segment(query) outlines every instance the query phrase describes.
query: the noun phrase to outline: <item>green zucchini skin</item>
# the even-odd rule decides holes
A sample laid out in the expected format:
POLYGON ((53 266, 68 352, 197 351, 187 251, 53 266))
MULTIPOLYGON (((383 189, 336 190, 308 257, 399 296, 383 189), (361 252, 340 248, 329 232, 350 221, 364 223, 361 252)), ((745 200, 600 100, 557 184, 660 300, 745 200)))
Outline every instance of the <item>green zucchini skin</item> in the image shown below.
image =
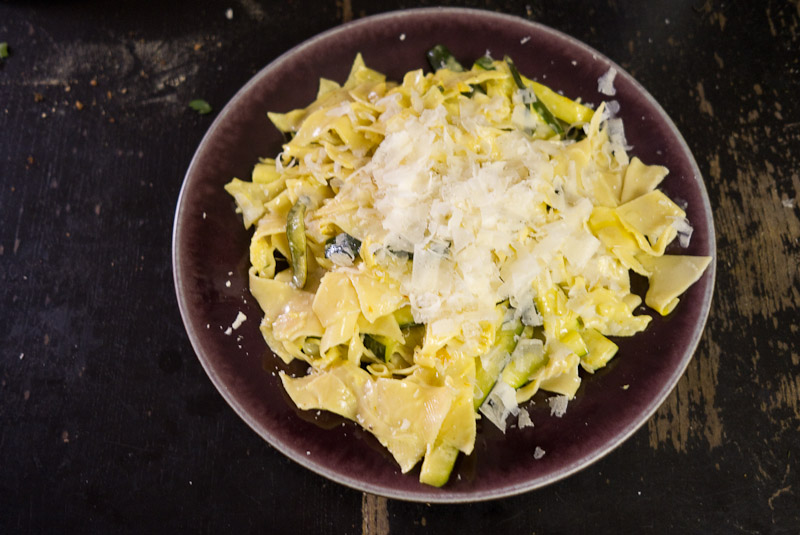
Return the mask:
POLYGON ((455 72, 463 72, 464 68, 453 55, 448 48, 443 45, 439 44, 429 50, 426 55, 429 62, 434 71, 442 69, 448 69, 455 72))
POLYGON ((298 288, 302 289, 305 285, 307 277, 307 243, 304 220, 306 209, 306 204, 303 199, 299 199, 292 207, 287 216, 287 220, 286 233, 291 256, 291 262, 293 274, 292 279, 293 284, 298 288))
MULTIPOLYGON (((541 101, 534 96, 534 100, 529 105, 530 109, 538 114, 547 125, 560 137, 564 137, 564 130, 559 121, 541 101)), ((505 56, 504 60, 508 66, 514 80, 519 89, 529 89, 522 80, 520 74, 513 61, 509 56, 505 56)))
POLYGON ((520 320, 515 320, 511 329, 498 330, 493 347, 481 358, 476 358, 476 379, 474 403, 475 411, 481 406, 493 387, 501 373, 510 355, 514 350, 524 327, 520 320))

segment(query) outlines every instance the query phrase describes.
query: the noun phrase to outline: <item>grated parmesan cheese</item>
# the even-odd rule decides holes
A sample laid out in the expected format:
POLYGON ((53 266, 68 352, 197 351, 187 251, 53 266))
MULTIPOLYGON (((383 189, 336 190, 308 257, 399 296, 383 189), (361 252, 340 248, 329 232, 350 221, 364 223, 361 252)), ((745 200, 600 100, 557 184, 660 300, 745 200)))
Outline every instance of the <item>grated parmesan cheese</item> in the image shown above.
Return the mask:
POLYGON ((224 332, 225 335, 231 335, 233 330, 238 329, 247 318, 245 314, 239 311, 231 326, 227 328, 224 332))
POLYGON ((502 380, 498 380, 484 403, 480 406, 480 411, 484 416, 504 433, 506 429, 506 420, 509 415, 516 415, 521 413, 516 401, 516 390, 502 380))
POLYGON ((528 427, 534 427, 534 424, 527 410, 523 409, 520 409, 518 420, 518 427, 521 429, 528 427))
POLYGON ((672 225, 676 230, 680 245, 683 249, 689 246, 691 237, 693 233, 693 228, 685 217, 669 217, 672 221, 672 225))
POLYGON ((547 399, 547 403, 549 404, 551 411, 551 416, 562 417, 566 412, 569 400, 568 396, 560 395, 558 396, 553 396, 547 399))
MULTIPOLYGON (((359 207, 359 220, 377 222, 364 233, 379 236, 390 250, 413 253, 413 266, 409 274, 402 266, 389 274, 401 283, 401 291, 409 297, 416 322, 433 324, 444 319, 460 324, 492 318, 498 299, 511 299, 512 304, 530 302, 533 296, 531 281, 561 253, 573 265, 585 267, 601 245, 586 227, 593 205, 587 198, 574 198, 569 203, 563 189, 564 178, 554 177, 553 157, 568 146, 562 143, 529 138, 523 131, 501 132, 486 149, 479 145, 472 148, 458 142, 468 132, 477 132, 491 124, 481 109, 468 109, 467 103, 455 119, 442 105, 395 121, 389 119, 386 136, 370 161, 359 172, 365 178, 345 183, 339 195, 355 195, 366 188, 374 192, 374 204, 359 207), (529 209, 544 203, 560 210, 560 219, 548 222, 547 214, 529 209), (536 228, 539 241, 519 244, 519 236, 529 228, 536 228), (494 258, 516 256, 515 260, 501 268, 494 258)), ((524 320, 529 326, 542 323, 532 310, 524 320)), ((519 92, 519 109, 528 110, 523 101, 532 98, 519 92)), ((625 145, 623 133, 617 145, 625 145)))
POLYGON ((598 92, 610 96, 616 95, 616 90, 613 84, 617 71, 614 67, 610 67, 608 71, 599 78, 598 79, 598 92))

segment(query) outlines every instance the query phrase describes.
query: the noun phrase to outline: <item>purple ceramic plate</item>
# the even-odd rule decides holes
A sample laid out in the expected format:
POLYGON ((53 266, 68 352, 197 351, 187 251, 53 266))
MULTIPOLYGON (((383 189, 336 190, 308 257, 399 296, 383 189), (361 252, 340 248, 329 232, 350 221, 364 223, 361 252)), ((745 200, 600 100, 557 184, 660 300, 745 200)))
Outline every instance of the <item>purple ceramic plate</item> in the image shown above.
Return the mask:
POLYGON ((521 72, 573 97, 595 104, 610 98, 598 93, 598 78, 612 66, 618 70, 614 85, 632 152, 646 163, 666 165, 671 171, 661 188, 673 199, 687 202, 687 214, 695 230, 686 254, 715 256, 715 240, 709 203, 700 172, 684 140, 661 107, 630 75, 603 55, 575 39, 541 25, 510 16, 477 10, 432 8, 396 12, 362 19, 331 30, 292 49, 259 72, 222 110, 201 143, 188 170, 179 199, 174 225, 173 266, 179 305, 190 340, 211 381, 242 419, 275 448, 310 470, 355 489, 399 499, 426 502, 467 502, 504 497, 541 487, 575 473, 614 449, 646 422, 678 382, 699 341, 709 309, 714 280, 715 263, 683 297, 676 311, 666 319, 657 316, 645 333, 619 341, 620 353, 606 369, 586 378, 563 418, 551 417, 543 394, 536 396, 530 412, 536 427, 500 433, 489 424, 481 425, 473 455, 459 458, 449 483, 441 490, 418 483, 418 468, 405 476, 373 437, 335 416, 297 411, 286 396, 276 374, 283 364, 269 351, 257 328, 262 314, 247 288, 249 238, 223 185, 233 177, 248 177, 257 158, 276 155, 283 139, 267 120, 266 111, 285 111, 306 105, 314 99, 320 76, 344 82, 355 54, 361 51, 367 64, 398 81, 406 71, 427 66, 424 52, 437 43, 445 44, 465 63, 490 51, 494 57, 512 56, 521 72), (241 310, 248 319, 229 334, 224 333, 241 310), (533 457, 537 445, 547 453, 540 460, 533 457))

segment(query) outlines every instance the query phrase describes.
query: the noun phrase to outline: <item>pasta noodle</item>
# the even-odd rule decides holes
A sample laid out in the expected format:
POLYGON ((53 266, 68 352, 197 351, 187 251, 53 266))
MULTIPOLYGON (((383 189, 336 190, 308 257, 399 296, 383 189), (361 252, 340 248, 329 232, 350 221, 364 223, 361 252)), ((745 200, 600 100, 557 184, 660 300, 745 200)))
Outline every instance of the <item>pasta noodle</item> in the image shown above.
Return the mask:
POLYGON ((246 228, 254 228, 250 248, 249 288, 265 314, 260 329, 271 350, 288 364, 297 358, 310 366, 307 376, 280 375, 285 389, 300 409, 325 409, 355 421, 375 435, 407 473, 422 460, 420 481, 433 485, 445 484, 459 451, 469 455, 475 442, 476 420, 482 415, 504 429, 506 416, 541 389, 572 398, 581 384, 580 367, 590 374, 607 364, 618 348, 607 336, 631 336, 647 328, 651 316, 633 314, 643 299, 630 291, 629 269, 651 279, 645 302, 661 315, 673 311, 681 294, 700 277, 711 258, 667 255, 664 250, 687 224, 684 211, 657 188, 668 170, 628 158, 621 128, 602 103, 595 111, 517 74, 512 62, 481 58, 470 70, 441 68, 432 73, 411 70, 398 85, 366 66, 359 54, 344 85, 322 78, 316 100, 306 108, 268 115, 275 126, 291 137, 278 156, 258 161, 248 182, 234 178, 225 188, 234 198, 246 228))

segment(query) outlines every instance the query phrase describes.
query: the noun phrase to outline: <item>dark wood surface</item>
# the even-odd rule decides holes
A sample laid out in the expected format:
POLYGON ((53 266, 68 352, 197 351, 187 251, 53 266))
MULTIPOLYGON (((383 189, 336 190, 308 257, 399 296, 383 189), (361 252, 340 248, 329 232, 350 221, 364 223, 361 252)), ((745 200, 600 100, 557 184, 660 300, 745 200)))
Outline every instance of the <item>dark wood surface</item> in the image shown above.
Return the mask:
POLYGON ((127 532, 384 534, 389 533, 800 533, 800 274, 800 103, 800 5, 797 1, 729 2, 690 0, 657 3, 629 0, 440 2, 501 11, 542 22, 590 44, 629 70, 668 111, 694 152, 710 193, 719 247, 716 292, 709 321, 698 351, 675 391, 647 424, 608 457, 560 483, 513 498, 466 506, 437 506, 399 502, 356 492, 306 471, 267 445, 228 408, 203 371, 184 332, 174 296, 170 254, 173 215, 182 179, 195 148, 215 115, 197 115, 186 104, 203 97, 218 111, 255 72, 287 49, 320 32, 354 18, 430 2, 341 0, 268 2, 260 0, 143 2, 14 2, 0 4, 0 41, 9 44, 10 56, 0 63, 0 528, 0 533, 127 532))

